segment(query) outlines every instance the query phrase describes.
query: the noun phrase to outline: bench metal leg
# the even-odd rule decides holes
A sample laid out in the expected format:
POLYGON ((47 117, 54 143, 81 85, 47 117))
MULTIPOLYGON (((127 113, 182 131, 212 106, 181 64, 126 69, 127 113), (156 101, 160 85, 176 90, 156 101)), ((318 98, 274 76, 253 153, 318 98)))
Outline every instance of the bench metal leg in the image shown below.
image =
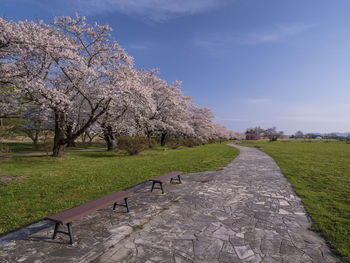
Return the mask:
POLYGON ((162 191, 162 193, 164 193, 163 186, 162 182, 154 181, 153 182, 151 192, 153 192, 153 189, 161 189, 162 191), (157 182, 160 186, 160 188, 155 188, 155 184, 157 184, 157 182))
POLYGON ((172 181, 178 181, 180 185, 182 183, 181 180, 180 176, 179 174, 177 180, 176 178, 172 178, 170 179, 170 183, 172 183, 172 181))
POLYGON ((59 227, 59 223, 57 222, 56 222, 54 231, 52 239, 55 239, 56 238, 59 227))
POLYGON ((113 208, 114 211, 116 207, 117 206, 125 206, 127 208, 127 212, 131 211, 129 209, 128 202, 128 198, 125 198, 124 201, 125 201, 125 205, 123 204, 114 203, 113 208))
POLYGON ((57 233, 61 233, 64 234, 69 235, 70 239, 70 244, 73 244, 74 243, 72 227, 72 223, 67 223, 68 232, 60 231, 59 232, 59 227, 60 223, 56 222, 54 231, 52 239, 55 239, 57 235, 57 233))
POLYGON ((74 243, 73 236, 72 228, 72 224, 70 223, 67 224, 68 232, 70 237, 70 241, 71 245, 74 243))
POLYGON ((160 186, 162 191, 162 194, 164 194, 163 184, 164 183, 160 182, 160 186))
POLYGON ((151 192, 153 192, 153 189, 161 189, 163 194, 164 194, 163 183, 158 181, 153 181, 151 192), (160 186, 160 188, 155 188, 155 184, 158 183, 160 186))
POLYGON ((125 205, 127 209, 127 212, 129 212, 128 199, 128 198, 123 199, 125 200, 125 205))

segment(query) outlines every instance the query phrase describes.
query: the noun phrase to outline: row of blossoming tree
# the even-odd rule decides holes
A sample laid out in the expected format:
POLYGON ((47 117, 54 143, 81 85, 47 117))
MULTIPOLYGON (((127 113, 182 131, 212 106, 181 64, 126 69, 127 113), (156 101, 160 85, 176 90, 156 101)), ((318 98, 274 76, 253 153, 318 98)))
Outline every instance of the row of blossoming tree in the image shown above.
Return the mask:
POLYGON ((133 66, 133 58, 126 53, 110 35, 111 28, 107 25, 100 26, 96 23, 92 26, 86 23, 86 19, 77 15, 73 17, 57 17, 52 24, 28 22, 13 22, 0 18, 0 76, 1 98, 0 103, 1 117, 7 117, 20 112, 22 117, 30 121, 23 129, 40 131, 51 126, 54 133, 53 156, 63 156, 66 145, 74 144, 76 139, 89 131, 93 133, 101 132, 110 151, 116 147, 117 138, 122 135, 142 135, 150 139, 156 137, 161 139, 163 144, 168 136, 195 138, 203 140, 232 138, 236 135, 219 124, 213 122, 214 116, 209 109, 196 107, 189 97, 184 96, 180 89, 180 81, 170 85, 164 80, 159 78, 156 70, 136 70, 133 66))

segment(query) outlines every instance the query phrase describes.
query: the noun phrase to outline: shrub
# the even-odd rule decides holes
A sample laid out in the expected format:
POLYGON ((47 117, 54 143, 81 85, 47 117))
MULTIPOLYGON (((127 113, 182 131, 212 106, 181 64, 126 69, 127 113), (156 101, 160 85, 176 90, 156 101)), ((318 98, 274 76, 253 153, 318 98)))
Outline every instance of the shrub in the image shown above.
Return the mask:
POLYGON ((0 156, 6 155, 7 154, 11 152, 10 148, 8 148, 10 147, 4 144, 0 143, 0 156))
POLYGON ((194 138, 186 138, 188 139, 184 139, 183 142, 184 146, 191 147, 198 146, 202 145, 202 144, 201 140, 194 138))
POLYGON ((212 144, 218 142, 216 140, 211 138, 212 139, 208 139, 207 142, 207 144, 212 144))
POLYGON ((131 137, 127 136, 122 136, 124 137, 120 137, 118 144, 118 145, 121 150, 125 150, 129 155, 136 155, 145 149, 148 145, 148 141, 145 137, 139 136, 135 136, 131 137))
POLYGON ((175 149, 176 149, 183 145, 183 140, 180 138, 170 138, 167 140, 167 144, 170 148, 175 149))
POLYGON ((148 139, 147 143, 149 148, 152 149, 159 145, 159 144, 156 139, 152 138, 150 139, 148 139))

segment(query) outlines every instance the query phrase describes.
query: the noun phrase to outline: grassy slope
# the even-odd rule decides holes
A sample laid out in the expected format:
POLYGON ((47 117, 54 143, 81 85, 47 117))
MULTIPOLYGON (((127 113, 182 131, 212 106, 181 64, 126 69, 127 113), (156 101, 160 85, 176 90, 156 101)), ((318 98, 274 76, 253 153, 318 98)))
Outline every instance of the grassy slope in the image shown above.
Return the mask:
POLYGON ((235 148, 220 144, 212 144, 199 147, 163 151, 163 149, 148 150, 137 156, 124 156, 120 154, 104 152, 67 153, 65 158, 61 159, 43 156, 39 157, 14 158, 10 160, 0 161, 0 234, 11 231, 29 223, 39 220, 49 215, 86 202, 115 191, 127 188, 173 170, 177 170, 188 173, 211 170, 219 170, 237 156, 239 152, 235 148))
POLYGON ((317 142, 289 141, 291 142, 280 141, 271 143, 259 141, 251 144, 246 144, 246 146, 259 146, 276 161, 287 178, 303 201, 308 211, 314 222, 313 229, 322 233, 337 252, 344 257, 347 262, 350 262, 350 144, 338 142, 317 142))

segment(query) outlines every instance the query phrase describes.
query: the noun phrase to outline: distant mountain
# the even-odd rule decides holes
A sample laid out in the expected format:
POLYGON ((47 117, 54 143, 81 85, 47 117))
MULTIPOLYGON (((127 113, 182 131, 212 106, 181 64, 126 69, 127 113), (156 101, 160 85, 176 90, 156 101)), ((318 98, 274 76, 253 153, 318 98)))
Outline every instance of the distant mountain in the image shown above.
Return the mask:
POLYGON ((350 134, 350 132, 342 132, 344 133, 337 132, 333 132, 331 133, 313 133, 313 134, 321 136, 326 136, 332 134, 336 134, 336 136, 341 137, 348 137, 350 134))
POLYGON ((337 136, 344 137, 346 137, 350 135, 350 132, 340 133, 336 132, 337 136))

